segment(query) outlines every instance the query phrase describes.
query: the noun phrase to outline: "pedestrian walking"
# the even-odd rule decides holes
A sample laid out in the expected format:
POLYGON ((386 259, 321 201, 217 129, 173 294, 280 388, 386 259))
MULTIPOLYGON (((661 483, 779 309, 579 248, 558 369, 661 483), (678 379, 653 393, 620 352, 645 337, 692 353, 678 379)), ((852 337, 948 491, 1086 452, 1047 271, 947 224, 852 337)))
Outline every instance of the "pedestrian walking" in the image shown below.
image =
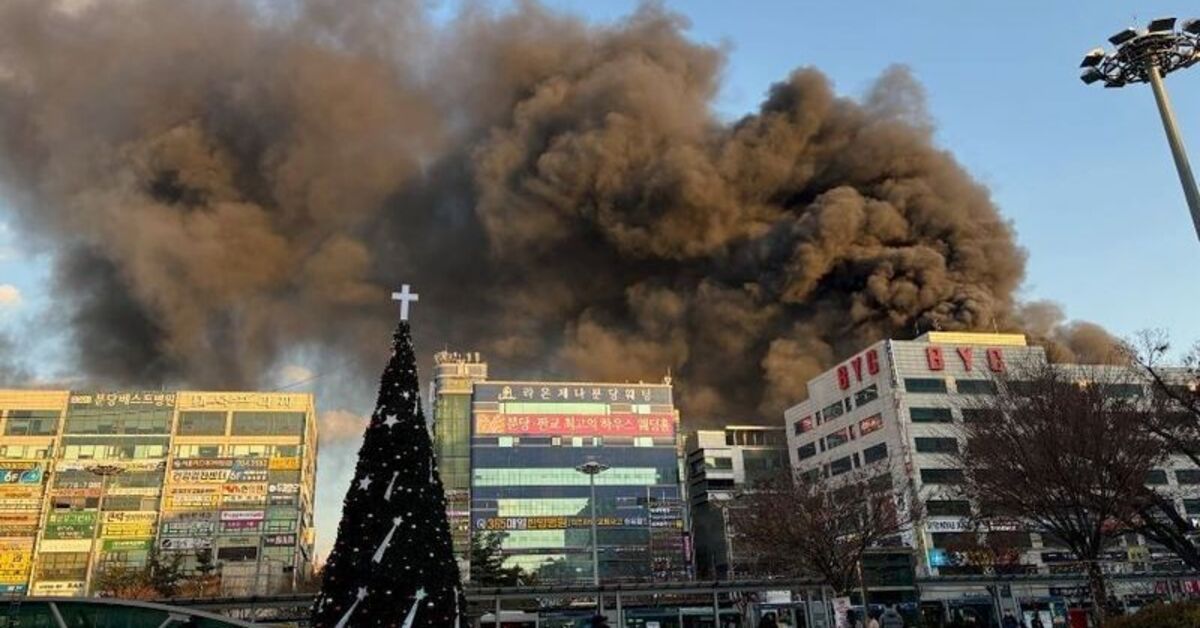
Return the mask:
POLYGON ((1046 628, 1036 612, 1030 624, 1030 628, 1046 628))
POLYGON ((1020 628, 1019 623, 1016 618, 1012 615, 1011 611, 1005 611, 1004 616, 1002 620, 1002 628, 1020 628))
POLYGON ((877 616, 869 616, 866 628, 881 628, 879 621, 877 616))

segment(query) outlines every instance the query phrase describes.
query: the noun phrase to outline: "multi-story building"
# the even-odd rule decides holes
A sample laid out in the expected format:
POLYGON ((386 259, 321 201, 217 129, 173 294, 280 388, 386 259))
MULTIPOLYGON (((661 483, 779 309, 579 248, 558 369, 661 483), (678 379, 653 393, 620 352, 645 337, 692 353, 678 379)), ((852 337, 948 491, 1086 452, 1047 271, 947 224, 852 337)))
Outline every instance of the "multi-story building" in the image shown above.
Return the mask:
POLYGON ((502 548, 507 563, 535 572, 542 582, 590 582, 593 576, 591 528, 593 508, 597 527, 599 575, 603 581, 670 579, 685 577, 687 568, 677 435, 679 417, 669 384, 640 384, 500 381, 473 384, 472 409, 470 513, 473 533, 505 532, 502 548), (592 460, 609 468, 592 477, 576 468, 592 460), (595 503, 590 498, 594 478, 595 503))
POLYGON ((434 377, 431 386, 432 428, 435 453, 447 500, 447 513, 451 529, 454 552, 464 579, 469 579, 470 515, 470 469, 472 400, 473 384, 487 380, 487 366, 478 353, 461 353, 442 351, 435 355, 434 377))
POLYGON ((694 549, 694 563, 697 576, 703 579, 721 579, 734 578, 746 571, 744 558, 739 555, 736 540, 736 527, 730 517, 730 511, 737 508, 739 497, 751 490, 756 483, 788 468, 788 457, 785 431, 783 427, 739 425, 730 425, 721 430, 699 430, 688 434, 686 442, 688 517, 694 549))
POLYGON ((1009 365, 1045 362, 1044 349, 1027 345, 1025 337, 1018 334, 992 334, 929 332, 912 341, 888 340, 875 343, 834 368, 808 381, 809 399, 785 411, 790 460, 800 475, 834 477, 864 468, 892 475, 892 486, 914 491, 924 502, 926 517, 919 521, 905 542, 914 550, 918 572, 937 576, 945 548, 960 539, 959 534, 968 529, 969 504, 953 498, 947 487, 961 475, 946 454, 958 450, 954 423, 974 419, 971 413, 982 412, 971 400, 995 390, 995 376, 1004 373, 1009 365))
POLYGON ((313 397, 308 394, 242 392, 142 391, 99 392, 2 390, 0 398, 0 592, 40 595, 85 595, 98 593, 115 567, 139 568, 154 551, 168 562, 179 556, 184 572, 211 572, 207 592, 234 595, 288 591, 313 570, 313 493, 315 484, 317 436, 313 397))
MULTIPOLYGON (((997 393, 997 381, 1012 371, 1046 365, 1046 355, 1042 347, 1028 346, 1024 335, 1012 334, 930 332, 910 341, 887 340, 876 343, 808 382, 809 399, 785 411, 789 456, 798 474, 829 478, 865 468, 867 475, 891 474, 892 485, 916 495, 923 503, 923 515, 902 543, 913 550, 917 573, 930 576, 980 573, 981 567, 959 549, 976 536, 971 505, 952 489, 963 472, 955 467, 952 454, 960 450, 961 422, 984 421, 992 415, 984 396, 997 393)), ((1052 540, 1017 528, 987 532, 1005 548, 1004 565, 990 565, 991 570, 1055 572, 1057 563, 1070 560, 1069 554, 1052 540)), ((1150 473, 1147 482, 1175 499, 1180 512, 1200 515, 1200 472, 1187 460, 1173 459, 1150 473)), ((1054 367, 1081 379, 1102 378, 1114 395, 1150 395, 1148 384, 1135 371, 1113 367, 1061 364, 1054 367)), ((1162 556, 1135 535, 1128 535, 1106 558, 1114 569, 1124 569, 1135 555, 1150 561, 1162 556)))

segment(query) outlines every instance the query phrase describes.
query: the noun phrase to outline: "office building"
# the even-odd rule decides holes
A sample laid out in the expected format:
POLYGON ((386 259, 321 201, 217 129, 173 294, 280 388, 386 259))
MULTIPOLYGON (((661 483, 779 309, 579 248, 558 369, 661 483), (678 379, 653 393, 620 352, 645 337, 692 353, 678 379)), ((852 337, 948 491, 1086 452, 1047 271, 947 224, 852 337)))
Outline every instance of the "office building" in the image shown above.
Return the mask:
POLYGON ((470 513, 472 534, 499 532, 506 534, 502 547, 507 563, 535 573, 540 582, 585 583, 593 581, 591 526, 594 506, 600 579, 606 582, 680 579, 688 574, 677 436, 679 418, 669 384, 491 381, 473 384, 472 409, 470 513), (576 468, 592 460, 609 468, 589 477, 576 468), (590 501, 594 479, 595 502, 590 501))
MULTIPOLYGON (((1006 334, 930 332, 910 341, 888 340, 875 343, 808 383, 809 399, 785 411, 790 460, 800 475, 832 477, 864 468, 891 474, 893 486, 915 488, 924 505, 924 514, 902 542, 913 550, 917 574, 932 576, 980 574, 980 567, 958 551, 965 535, 974 535, 970 504, 955 495, 951 485, 961 474, 947 454, 958 450, 960 435, 954 426, 965 421, 988 420, 989 410, 979 403, 981 396, 996 393, 996 380, 1014 368, 1046 364, 1044 349, 1027 345, 1024 335, 1006 334)), ((1012 572, 1053 572, 1057 563, 1070 560, 1069 553, 1041 535, 1016 529, 988 533, 1004 535, 1005 547, 1015 550, 1008 563, 994 568, 1012 572)), ((1147 482, 1176 497, 1179 510, 1191 516, 1200 515, 1200 500, 1190 498, 1200 478, 1193 465, 1183 460, 1170 460, 1167 468, 1153 470, 1147 482)), ((1113 386, 1114 394, 1148 395, 1147 383, 1139 383, 1139 374, 1119 368, 1061 364, 1054 367, 1083 378, 1101 371, 1131 382, 1113 386)), ((1123 546, 1114 547, 1107 557, 1113 569, 1125 569, 1135 554, 1145 553, 1148 561, 1169 556, 1143 544, 1135 535, 1127 535, 1123 546)))
POLYGON ((463 579, 469 579, 470 516, 470 461, 472 402, 473 384, 487 380, 487 366, 478 353, 462 353, 443 351, 434 355, 435 361, 431 400, 434 449, 447 501, 447 511, 455 554, 463 579))
POLYGON ((694 563, 697 577, 703 579, 733 579, 744 573, 750 575, 753 569, 738 552, 736 524, 729 514, 737 508, 739 498, 753 489, 756 483, 789 469, 785 428, 769 426, 731 425, 719 430, 699 430, 688 434, 686 442, 687 495, 689 507, 689 523, 694 549, 694 563))
POLYGON ((291 590, 313 570, 313 491, 315 486, 317 435, 313 397, 308 394, 242 392, 144 391, 100 392, 1 390, 0 407, 0 592, 39 595, 85 595, 99 593, 107 575, 123 567, 134 571, 144 565, 153 548, 168 562, 179 555, 184 572, 212 570, 206 593, 216 595, 267 594, 291 590))

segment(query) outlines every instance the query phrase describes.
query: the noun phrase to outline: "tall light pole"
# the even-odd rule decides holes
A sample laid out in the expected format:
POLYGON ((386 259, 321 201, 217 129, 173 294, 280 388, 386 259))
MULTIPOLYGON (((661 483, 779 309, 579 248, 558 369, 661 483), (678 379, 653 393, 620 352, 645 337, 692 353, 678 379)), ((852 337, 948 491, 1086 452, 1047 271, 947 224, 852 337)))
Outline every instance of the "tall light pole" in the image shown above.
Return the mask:
POLYGON ((98 553, 96 543, 103 526, 103 508, 110 478, 124 472, 125 468, 117 465, 100 464, 86 467, 86 471, 101 478, 100 492, 98 497, 96 523, 93 531, 84 584, 84 596, 90 596, 96 560, 98 553))
POLYGON ((1193 19, 1184 22, 1179 30, 1175 29, 1176 17, 1153 19, 1145 29, 1127 28, 1108 39, 1116 48, 1111 53, 1097 47, 1085 56, 1080 66, 1084 69, 1080 78, 1087 84, 1102 82, 1107 88, 1118 88, 1133 83, 1149 82, 1153 89, 1159 111, 1198 238, 1200 238, 1200 195, 1182 141, 1162 78, 1173 71, 1192 66, 1200 61, 1200 20, 1193 19))
POLYGON ((609 469, 610 467, 593 460, 576 467, 576 470, 589 476, 590 496, 590 514, 593 572, 593 584, 599 588, 600 580, 598 565, 598 551, 595 482, 595 476, 609 469))

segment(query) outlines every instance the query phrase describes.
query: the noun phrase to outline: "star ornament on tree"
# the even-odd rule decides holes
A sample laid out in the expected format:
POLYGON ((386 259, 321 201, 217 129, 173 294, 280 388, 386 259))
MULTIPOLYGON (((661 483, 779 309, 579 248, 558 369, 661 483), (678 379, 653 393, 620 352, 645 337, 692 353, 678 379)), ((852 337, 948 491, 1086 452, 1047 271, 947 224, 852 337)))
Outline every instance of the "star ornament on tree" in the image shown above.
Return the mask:
POLYGON ((420 628, 462 628, 460 608, 465 608, 458 569, 452 553, 443 489, 432 453, 432 445, 420 405, 420 388, 408 316, 408 305, 417 300, 406 285, 397 295, 402 304, 401 319, 394 334, 391 357, 381 377, 375 416, 384 418, 367 427, 359 453, 353 481, 345 495, 343 513, 334 547, 326 564, 322 588, 311 614, 313 628, 364 628, 370 626, 420 628), (370 489, 377 481, 388 486, 380 500, 379 489, 370 489))

